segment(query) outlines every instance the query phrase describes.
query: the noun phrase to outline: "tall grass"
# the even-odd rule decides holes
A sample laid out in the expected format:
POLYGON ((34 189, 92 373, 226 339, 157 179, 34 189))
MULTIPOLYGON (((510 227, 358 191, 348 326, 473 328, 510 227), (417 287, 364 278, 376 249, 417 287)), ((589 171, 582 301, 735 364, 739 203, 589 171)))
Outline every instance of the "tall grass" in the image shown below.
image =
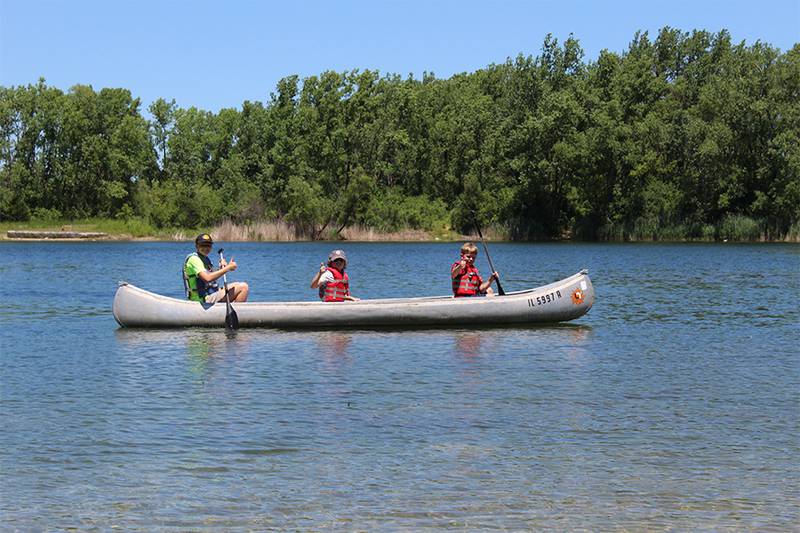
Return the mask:
MULTIPOLYGON (((265 241, 282 242, 311 240, 315 237, 291 224, 280 220, 260 221, 248 224, 238 224, 231 221, 226 221, 212 228, 211 232, 215 239, 229 241, 265 241)), ((339 240, 372 242, 373 241, 414 241, 437 240, 460 240, 470 238, 466 236, 462 236, 445 229, 436 232, 414 229, 409 229, 394 231, 381 231, 376 229, 358 225, 345 227, 338 235, 334 229, 327 229, 315 238, 322 240, 339 240)), ((490 235, 501 234, 499 230, 489 230, 490 235)))
POLYGON ((419 241, 431 239, 429 232, 422 230, 414 230, 412 229, 386 232, 378 231, 374 229, 361 226, 352 226, 344 229, 341 234, 341 238, 350 241, 419 241))
POLYGON ((227 241, 276 241, 280 242, 300 240, 308 240, 309 236, 302 234, 292 225, 286 222, 278 220, 271 221, 260 221, 249 224, 237 224, 231 221, 225 221, 213 228, 212 233, 215 239, 227 241))
MULTIPOLYGON (((765 221, 756 219, 742 215, 737 214, 727 216, 717 224, 711 224, 699 222, 691 222, 676 224, 661 224, 657 217, 637 219, 633 225, 627 225, 611 223, 602 226, 597 233, 597 238, 602 241, 677 241, 681 242, 690 241, 711 242, 715 241, 736 242, 752 242, 774 240, 768 238, 765 221)), ((800 224, 794 224, 782 240, 797 242, 800 233, 800 224)))

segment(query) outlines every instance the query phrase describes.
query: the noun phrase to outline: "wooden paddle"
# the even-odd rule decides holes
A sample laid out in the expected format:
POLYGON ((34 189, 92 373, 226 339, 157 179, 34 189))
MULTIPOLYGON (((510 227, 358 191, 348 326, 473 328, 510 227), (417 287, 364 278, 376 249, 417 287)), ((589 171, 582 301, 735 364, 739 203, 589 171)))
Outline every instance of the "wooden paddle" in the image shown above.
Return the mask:
MULTIPOLYGON (((489 265, 493 273, 496 271, 493 265, 489 252, 488 247, 484 239, 476 216, 474 212, 472 212, 473 221, 485 251, 489 265)), ((502 296, 506 294, 502 287, 499 278, 495 280, 497 285, 499 295, 502 296)))
MULTIPOLYGON (((230 330, 235 330, 239 328, 238 316, 230 301, 227 282, 226 274, 223 274, 223 281, 225 294, 226 310, 225 327, 230 330)), ((224 261, 223 254, 224 249, 220 248, 218 251, 221 262, 224 261)))

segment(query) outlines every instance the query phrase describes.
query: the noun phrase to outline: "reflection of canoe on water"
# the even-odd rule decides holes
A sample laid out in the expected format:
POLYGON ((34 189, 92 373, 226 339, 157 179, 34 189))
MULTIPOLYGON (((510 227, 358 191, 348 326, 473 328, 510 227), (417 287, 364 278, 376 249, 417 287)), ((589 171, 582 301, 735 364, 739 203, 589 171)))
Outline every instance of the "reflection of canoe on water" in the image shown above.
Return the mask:
MULTIPOLYGON (((450 296, 367 300, 352 302, 253 302, 233 304, 238 315, 239 325, 243 327, 306 328, 339 327, 445 326, 458 325, 479 326, 562 322, 575 319, 585 314, 594 302, 594 290, 587 271, 583 270, 575 275, 541 287, 494 297, 454 298, 450 296)), ((226 308, 224 302, 213 305, 204 304, 157 295, 123 282, 115 293, 113 312, 118 323, 124 327, 221 327, 225 324, 226 308)))

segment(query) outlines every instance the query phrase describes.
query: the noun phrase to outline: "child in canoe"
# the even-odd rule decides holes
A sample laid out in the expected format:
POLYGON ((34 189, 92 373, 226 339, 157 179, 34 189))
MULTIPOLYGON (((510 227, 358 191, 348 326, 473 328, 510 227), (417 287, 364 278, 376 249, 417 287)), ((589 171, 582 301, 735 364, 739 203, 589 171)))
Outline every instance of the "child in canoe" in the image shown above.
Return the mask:
MULTIPOLYGON (((183 270, 184 285, 188 299, 212 304, 226 299, 226 289, 217 285, 219 279, 228 272, 237 270, 237 263, 232 259, 226 262, 220 254, 219 270, 214 268, 212 262, 208 257, 212 249, 213 241, 209 234, 205 233, 198 236, 195 240, 196 252, 188 255, 185 260, 183 270)), ((230 302, 245 302, 249 294, 249 285, 244 282, 227 283, 227 296, 230 302)))
POLYGON ((499 279, 499 275, 496 271, 492 273, 487 281, 483 281, 474 263, 478 253, 478 248, 473 242, 467 242, 460 249, 461 258, 451 266, 451 271, 452 289, 455 297, 480 296, 494 296, 494 292, 491 286, 493 281, 499 279))
POLYGON ((319 270, 311 281, 311 288, 319 288, 319 298, 326 302, 358 301, 359 299, 350 295, 349 286, 349 279, 348 275, 345 271, 347 260, 345 253, 341 250, 333 250, 328 257, 328 265, 321 264, 319 270))

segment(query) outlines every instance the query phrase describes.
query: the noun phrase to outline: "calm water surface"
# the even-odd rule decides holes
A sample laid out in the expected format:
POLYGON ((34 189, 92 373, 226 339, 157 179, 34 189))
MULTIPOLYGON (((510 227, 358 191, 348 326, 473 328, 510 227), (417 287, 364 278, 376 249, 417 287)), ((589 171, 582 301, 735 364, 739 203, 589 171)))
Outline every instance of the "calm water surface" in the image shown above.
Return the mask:
MULTIPOLYGON (((6 282, 6 301, 0 312, 0 528, 7 530, 385 530, 553 530, 797 530, 800 519, 800 312, 800 245, 678 245, 494 244, 491 251, 507 291, 538 286, 589 267, 598 298, 589 315, 565 326, 482 330, 295 331, 243 330, 229 338, 223 330, 119 330, 110 309, 118 279, 168 295, 181 296, 180 263, 192 247, 173 243, 20 243, 0 242, 0 271, 6 282)), ((347 244, 354 294, 363 298, 447 294, 448 270, 459 244, 347 244)), ((230 243, 225 248, 241 265, 231 278, 251 282, 253 300, 314 300, 309 281, 332 245, 324 243, 230 243)), ((483 254, 477 266, 488 272, 483 254)))

